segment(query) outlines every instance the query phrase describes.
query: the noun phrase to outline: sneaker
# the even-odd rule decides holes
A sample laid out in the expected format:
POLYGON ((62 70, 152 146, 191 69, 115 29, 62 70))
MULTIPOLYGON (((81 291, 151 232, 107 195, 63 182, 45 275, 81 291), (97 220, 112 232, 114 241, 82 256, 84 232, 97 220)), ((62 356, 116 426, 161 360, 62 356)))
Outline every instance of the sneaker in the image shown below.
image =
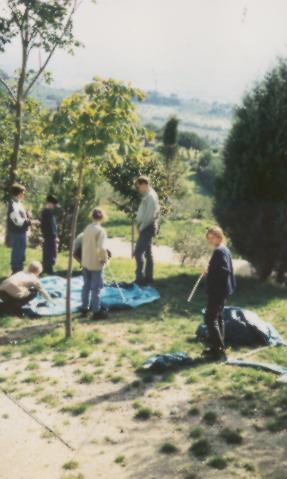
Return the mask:
POLYGON ((92 314, 92 318, 91 319, 95 321, 103 319, 107 319, 108 317, 108 312, 106 310, 102 309, 97 312, 95 312, 92 314))

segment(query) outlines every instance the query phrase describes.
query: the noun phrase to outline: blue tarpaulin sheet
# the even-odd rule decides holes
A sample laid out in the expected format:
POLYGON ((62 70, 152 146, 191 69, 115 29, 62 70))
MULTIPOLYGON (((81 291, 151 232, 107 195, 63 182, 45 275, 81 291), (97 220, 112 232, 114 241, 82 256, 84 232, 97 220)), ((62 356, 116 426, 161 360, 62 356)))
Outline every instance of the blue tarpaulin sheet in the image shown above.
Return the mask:
MULTIPOLYGON (((255 312, 241 308, 232 306, 224 308, 225 340, 226 345, 235 346, 254 346, 258 344, 267 345, 286 345, 284 338, 280 335, 273 325, 262 320, 255 312)), ((206 323, 199 326, 196 334, 200 341, 205 341, 208 336, 206 323)))
MULTIPOLYGON (((160 298, 158 291, 151 287, 146 287, 142 288, 135 284, 124 288, 120 286, 120 289, 114 285, 106 284, 101 293, 101 302, 102 306, 109 309, 116 308, 121 308, 125 307, 136 308, 144 304, 150 303, 160 298)), ((33 313, 42 316, 57 316, 64 315, 66 310, 66 279, 58 276, 49 276, 41 279, 41 283, 44 289, 52 296, 54 304, 47 301, 39 295, 27 305, 25 309, 27 309, 33 313)), ((83 276, 72 277, 71 292, 71 308, 74 313, 81 307, 81 292, 83 284, 83 276)))

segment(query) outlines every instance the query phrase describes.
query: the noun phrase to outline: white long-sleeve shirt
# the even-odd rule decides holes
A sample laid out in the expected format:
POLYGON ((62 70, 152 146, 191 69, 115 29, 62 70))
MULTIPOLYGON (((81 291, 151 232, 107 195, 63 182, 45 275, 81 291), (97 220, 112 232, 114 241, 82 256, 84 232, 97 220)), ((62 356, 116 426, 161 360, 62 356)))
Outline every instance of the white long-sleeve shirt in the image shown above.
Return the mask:
POLYGON ((160 206, 158 196, 154 189, 150 188, 143 196, 143 197, 138 210, 136 220, 140 231, 144 230, 144 229, 150 225, 158 222, 160 211, 160 206))

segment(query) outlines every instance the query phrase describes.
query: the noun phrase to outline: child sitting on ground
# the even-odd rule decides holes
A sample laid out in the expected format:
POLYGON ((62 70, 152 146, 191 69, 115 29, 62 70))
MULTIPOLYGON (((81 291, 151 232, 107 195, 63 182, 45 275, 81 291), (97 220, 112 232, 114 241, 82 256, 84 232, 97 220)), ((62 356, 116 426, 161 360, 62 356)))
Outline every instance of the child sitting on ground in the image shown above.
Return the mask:
POLYGON ((0 298, 3 303, 3 311, 9 314, 21 314, 21 308, 32 300, 39 293, 48 300, 52 302, 52 299, 48 293, 42 288, 39 277, 42 272, 42 267, 41 263, 37 261, 33 261, 29 266, 27 272, 23 271, 18 272, 3 281, 0 285, 0 298))
POLYGON ((225 351, 225 346, 224 319, 223 315, 224 311, 224 305, 227 297, 233 293, 236 285, 233 270, 232 258, 229 250, 226 246, 224 233, 220 227, 216 226, 208 229, 206 236, 209 245, 213 247, 214 251, 209 263, 206 273, 207 293, 208 298, 205 319, 208 331, 210 347, 204 351, 204 355, 215 359, 226 358, 225 351))

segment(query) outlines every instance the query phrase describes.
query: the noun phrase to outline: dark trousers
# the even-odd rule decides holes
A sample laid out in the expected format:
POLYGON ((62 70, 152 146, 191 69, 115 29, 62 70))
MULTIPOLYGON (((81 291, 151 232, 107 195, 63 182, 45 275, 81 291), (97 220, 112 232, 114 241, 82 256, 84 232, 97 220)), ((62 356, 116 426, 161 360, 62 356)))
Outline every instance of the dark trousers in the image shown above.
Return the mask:
POLYGON ((16 233, 12 232, 10 237, 11 241, 11 267, 13 274, 23 270, 24 266, 26 250, 27 241, 27 237, 26 232, 20 233, 16 233))
POLYGON ((224 340, 225 336, 224 317, 223 313, 224 307, 225 299, 219 299, 211 297, 208 297, 207 307, 205 315, 205 319, 208 330, 209 339, 210 345, 212 350, 217 351, 224 350, 225 348, 224 340))
POLYGON ((23 298, 15 298, 3 291, 0 291, 0 299, 1 299, 3 303, 3 307, 4 311, 11 314, 19 312, 24 305, 25 305, 35 298, 37 294, 37 290, 31 288, 29 292, 29 295, 23 298))
POLYGON ((154 264, 152 251, 152 247, 153 239, 156 233, 155 225, 150 225, 140 232, 137 242, 134 255, 135 255, 136 265, 136 281, 139 282, 145 281, 150 282, 153 280, 153 274, 154 264))
POLYGON ((43 268, 45 273, 48 274, 53 274, 53 266, 55 265, 56 261, 57 253, 57 249, 56 238, 52 237, 44 237, 43 248, 43 268))

